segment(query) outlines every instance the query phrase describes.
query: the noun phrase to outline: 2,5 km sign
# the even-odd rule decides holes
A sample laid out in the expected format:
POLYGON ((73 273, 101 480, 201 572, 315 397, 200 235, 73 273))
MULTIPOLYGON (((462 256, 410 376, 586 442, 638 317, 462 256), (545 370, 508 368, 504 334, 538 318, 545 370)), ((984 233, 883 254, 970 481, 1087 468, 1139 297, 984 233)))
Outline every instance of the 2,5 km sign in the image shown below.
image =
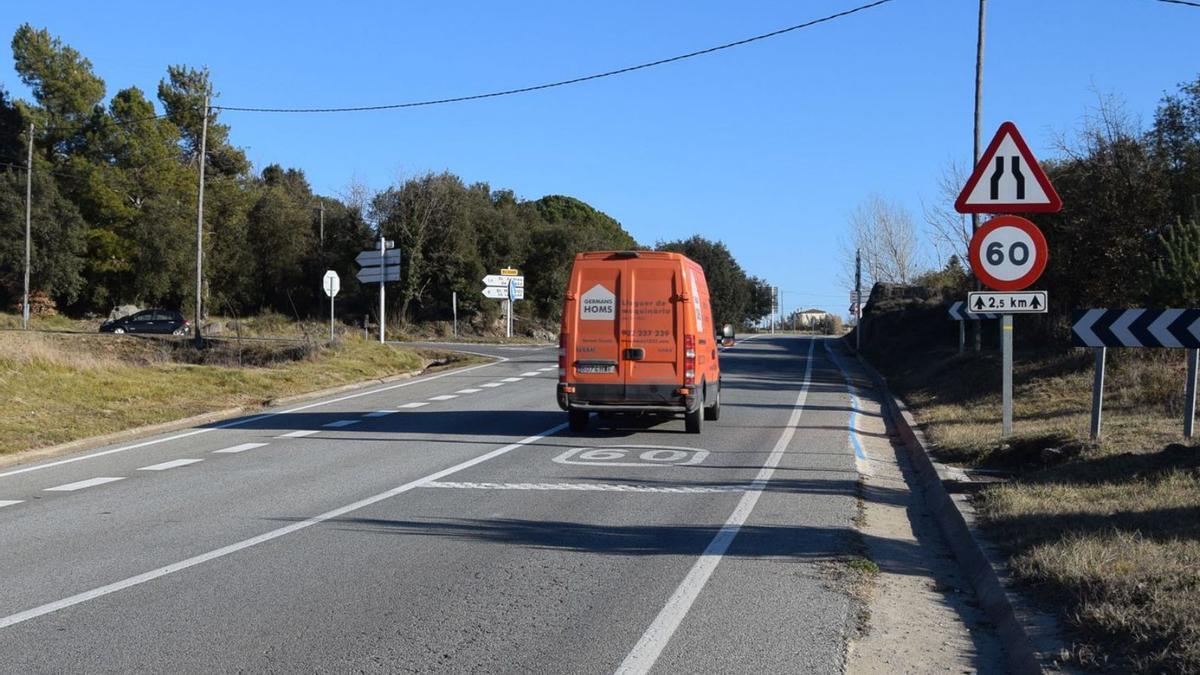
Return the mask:
POLYGON ((1044 235, 1032 222, 1020 217, 1009 215, 1001 215, 992 219, 978 229, 970 244, 969 255, 971 267, 981 281, 990 288, 1000 291, 1017 291, 1027 288, 1042 275, 1048 260, 1048 248, 1044 235))

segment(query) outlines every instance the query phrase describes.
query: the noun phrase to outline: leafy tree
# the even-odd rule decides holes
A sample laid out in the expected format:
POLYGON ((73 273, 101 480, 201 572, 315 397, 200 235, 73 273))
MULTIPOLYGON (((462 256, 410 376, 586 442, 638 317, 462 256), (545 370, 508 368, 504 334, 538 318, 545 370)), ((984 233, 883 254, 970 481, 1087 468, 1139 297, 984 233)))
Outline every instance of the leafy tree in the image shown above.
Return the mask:
MULTIPOLYGON (((196 69, 180 65, 168 66, 167 78, 160 81, 158 88, 158 97, 165 107, 167 117, 179 128, 181 135, 181 151, 186 162, 193 165, 197 162, 203 129, 203 116, 205 97, 209 98, 211 106, 216 95, 207 69, 196 69)), ((220 111, 210 110, 206 139, 206 171, 216 175, 240 175, 249 171, 250 165, 243 151, 229 144, 229 127, 219 122, 220 111)))
POLYGON ((1188 221, 1180 220, 1159 237, 1161 256, 1154 265, 1154 281, 1153 294, 1156 302, 1164 306, 1183 307, 1200 307, 1200 220, 1194 218, 1188 221))
POLYGON ((256 293, 248 304, 253 309, 273 308, 290 313, 295 309, 314 305, 319 288, 314 280, 305 278, 306 263, 316 253, 316 238, 313 232, 314 207, 315 201, 303 173, 294 169, 285 170, 277 165, 271 165, 263 170, 259 188, 259 195, 249 215, 248 238, 254 261, 256 293))
MULTIPOLYGON (((32 186, 31 239, 31 291, 41 291, 60 302, 71 302, 81 291, 83 283, 80 272, 84 242, 84 224, 74 205, 60 194, 52 177, 35 167, 32 186)), ((6 297, 6 306, 10 306, 20 299, 23 292, 24 280, 25 206, 26 176, 24 171, 8 170, 0 173, 0 293, 6 297)))
MULTIPOLYGON (((750 281, 727 247, 722 242, 710 240, 697 235, 685 240, 657 243, 656 250, 681 253, 698 263, 704 269, 709 289, 714 321, 718 326, 726 323, 739 324, 760 308, 761 300, 756 300, 754 310, 750 310, 751 304, 751 288, 762 288, 750 281)), ((763 316, 770 312, 770 300, 767 296, 767 310, 758 315, 763 316)))
POLYGON ((42 131, 42 140, 38 145, 45 158, 53 162, 57 155, 70 153, 79 143, 78 133, 91 118, 106 93, 104 82, 93 73, 90 61, 43 29, 37 30, 27 23, 17 29, 12 42, 15 69, 21 81, 31 89, 38 107, 25 106, 24 114, 42 131))

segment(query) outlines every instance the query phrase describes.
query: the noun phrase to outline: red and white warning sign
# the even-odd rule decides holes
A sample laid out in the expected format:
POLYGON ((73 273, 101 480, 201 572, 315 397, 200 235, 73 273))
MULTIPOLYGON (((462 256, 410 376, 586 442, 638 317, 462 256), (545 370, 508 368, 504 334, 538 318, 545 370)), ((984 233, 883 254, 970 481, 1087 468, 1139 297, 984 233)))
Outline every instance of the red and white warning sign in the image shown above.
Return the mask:
POLYGON ((1048 260, 1048 247, 1044 235, 1033 223, 1021 217, 1010 215, 1001 215, 990 220, 978 229, 970 242, 969 251, 969 260, 976 277, 988 287, 998 291, 1010 292, 1023 290, 1036 281, 1044 271, 1048 260))
POLYGON ((1015 213, 1056 212, 1062 209, 1062 201, 1013 123, 1004 122, 985 151, 956 201, 955 208, 958 213, 1015 213))

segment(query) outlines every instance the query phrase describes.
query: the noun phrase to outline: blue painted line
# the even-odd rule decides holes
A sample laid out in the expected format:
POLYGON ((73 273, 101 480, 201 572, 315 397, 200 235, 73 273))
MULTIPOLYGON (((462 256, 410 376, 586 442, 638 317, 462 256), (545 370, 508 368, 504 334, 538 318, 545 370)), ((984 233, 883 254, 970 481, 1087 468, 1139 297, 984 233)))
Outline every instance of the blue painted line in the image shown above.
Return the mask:
POLYGON ((856 423, 859 412, 859 405, 857 397, 852 393, 849 394, 851 409, 848 434, 851 446, 853 447, 855 455, 857 459, 865 462, 869 460, 862 446, 858 435, 856 432, 856 423))

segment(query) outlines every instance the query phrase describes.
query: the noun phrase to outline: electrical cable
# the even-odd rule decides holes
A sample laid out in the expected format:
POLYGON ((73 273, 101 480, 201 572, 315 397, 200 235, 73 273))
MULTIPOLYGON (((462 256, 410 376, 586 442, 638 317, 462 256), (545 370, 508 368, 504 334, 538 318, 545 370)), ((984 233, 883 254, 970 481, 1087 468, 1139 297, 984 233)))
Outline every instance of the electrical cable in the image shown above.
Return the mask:
POLYGON ((373 111, 420 107, 500 97, 554 88, 615 76, 684 60, 752 43, 828 22, 889 3, 894 0, 878 0, 870 3, 803 23, 744 39, 688 53, 627 67, 554 82, 486 93, 438 99, 379 105, 346 107, 306 108, 278 108, 211 105, 214 110, 269 113, 332 113, 373 111))
POLYGON ((1193 7, 1200 8, 1200 2, 1196 2, 1191 0, 1156 0, 1156 1, 1164 3, 1181 5, 1193 7))

